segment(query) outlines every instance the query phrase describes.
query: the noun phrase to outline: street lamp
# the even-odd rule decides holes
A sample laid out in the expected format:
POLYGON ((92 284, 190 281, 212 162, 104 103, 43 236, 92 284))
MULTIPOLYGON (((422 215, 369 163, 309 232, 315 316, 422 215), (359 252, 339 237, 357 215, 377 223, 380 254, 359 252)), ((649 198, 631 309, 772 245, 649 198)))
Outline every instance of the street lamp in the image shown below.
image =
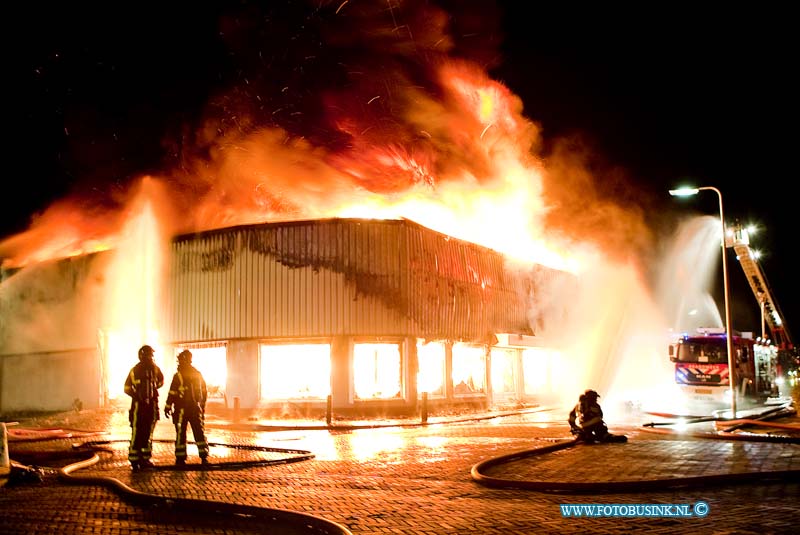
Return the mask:
POLYGON ((722 230, 721 245, 722 243, 722 264, 723 270, 725 318, 726 344, 727 349, 729 372, 729 383, 731 391, 731 404, 732 418, 736 420, 736 399, 735 360, 733 349, 731 327, 731 315, 729 293, 729 289, 726 248, 725 243, 726 230, 724 216, 722 195, 719 189, 712 187, 700 187, 696 188, 682 188, 673 190, 669 190, 670 195, 682 197, 695 195, 704 190, 710 190, 716 192, 719 200, 719 214, 722 230))

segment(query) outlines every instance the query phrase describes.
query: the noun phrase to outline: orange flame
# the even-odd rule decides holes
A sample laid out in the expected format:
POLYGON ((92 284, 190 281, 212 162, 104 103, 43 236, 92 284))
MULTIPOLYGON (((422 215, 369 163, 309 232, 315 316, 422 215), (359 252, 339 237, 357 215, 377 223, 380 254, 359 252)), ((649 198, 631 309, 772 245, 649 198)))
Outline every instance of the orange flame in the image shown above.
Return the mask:
MULTIPOLYGON (((291 139, 282 129, 263 129, 245 136, 221 139, 212 152, 211 165, 197 163, 194 175, 161 177, 172 196, 176 233, 277 220, 324 217, 409 218, 433 229, 498 250, 513 257, 570 270, 577 270, 578 260, 555 241, 546 241, 543 217, 547 211, 542 196, 544 168, 531 152, 538 140, 538 127, 521 115, 521 102, 508 89, 467 63, 442 64, 439 75, 444 93, 438 100, 410 88, 404 120, 416 130, 417 139, 398 144, 390 134, 388 144, 354 118, 339 121, 339 128, 352 136, 352 150, 336 152, 317 147, 302 139, 291 139)), ((6 265, 17 265, 113 247, 129 208, 84 210, 74 198, 57 202, 33 222, 31 229, 0 244, 6 265)))

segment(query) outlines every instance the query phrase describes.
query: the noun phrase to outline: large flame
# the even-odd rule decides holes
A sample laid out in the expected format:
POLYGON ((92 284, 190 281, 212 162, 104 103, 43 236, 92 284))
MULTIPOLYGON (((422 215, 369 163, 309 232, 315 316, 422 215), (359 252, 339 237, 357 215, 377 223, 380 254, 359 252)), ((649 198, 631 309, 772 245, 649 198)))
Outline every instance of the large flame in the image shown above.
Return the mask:
MULTIPOLYGON (((475 66, 460 60, 437 64, 438 95, 434 97, 415 88, 408 88, 402 97, 402 128, 415 133, 413 139, 390 132, 380 137, 364 117, 334 117, 339 132, 349 137, 349 148, 335 151, 292 136, 280 128, 254 128, 246 134, 226 133, 217 138, 208 159, 192 162, 191 172, 148 178, 162 181, 172 195, 168 205, 175 210, 173 232, 188 232, 250 223, 301 218, 332 217, 407 218, 444 233, 489 247, 517 258, 575 272, 581 261, 573 238, 566 244, 546 234, 545 217, 549 211, 543 194, 545 168, 532 151, 538 142, 538 126, 523 116, 520 99, 475 66)), ((116 246, 131 202, 127 197, 93 210, 84 210, 85 198, 60 200, 34 220, 30 230, 1 242, 0 247, 6 267, 23 264, 116 246)))

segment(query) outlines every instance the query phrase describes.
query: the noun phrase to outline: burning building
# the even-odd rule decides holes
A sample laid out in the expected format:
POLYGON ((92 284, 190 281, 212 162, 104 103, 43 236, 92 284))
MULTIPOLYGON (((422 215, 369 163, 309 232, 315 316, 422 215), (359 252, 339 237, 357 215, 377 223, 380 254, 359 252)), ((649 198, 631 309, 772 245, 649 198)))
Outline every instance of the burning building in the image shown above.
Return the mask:
MULTIPOLYGON (((169 374, 177 351, 190 348, 211 389, 212 403, 284 413, 288 408, 310 412, 330 406, 336 414, 407 414, 415 412, 424 393, 430 405, 483 407, 538 402, 547 397, 554 354, 536 333, 543 318, 531 317, 531 303, 537 296, 537 285, 565 273, 538 265, 519 266, 496 251, 431 230, 407 219, 383 220, 334 218, 239 226, 173 237, 166 255, 166 278, 156 306, 159 365, 169 374)), ((4 275, 0 337, 0 410, 61 410, 79 398, 85 407, 102 406, 119 395, 126 371, 135 361, 136 342, 128 348, 102 314, 110 282, 104 277, 113 262, 113 250, 45 263, 4 275)), ((151 324, 149 318, 128 318, 129 322, 151 324)), ((142 310, 130 309, 130 315, 142 315, 142 310)))
MULTIPOLYGON (((179 26, 200 30, 220 56, 180 38, 179 58, 196 51, 198 64, 220 82, 212 87, 195 83, 161 50, 146 62, 135 49, 136 67, 168 57, 163 74, 135 76, 159 94, 182 95, 166 79, 178 72, 182 88, 200 91, 156 106, 145 135, 138 127, 119 137, 116 124, 93 133, 91 118, 138 117, 139 84, 121 84, 132 92, 93 91, 77 99, 71 78, 52 92, 65 98, 48 117, 57 117, 57 151, 27 140, 36 161, 50 153, 58 156, 44 172, 60 176, 73 187, 51 191, 68 193, 32 216, 28 230, 0 239, 0 411, 64 409, 79 400, 84 407, 104 406, 121 395, 124 377, 144 342, 156 347, 156 360, 167 376, 175 369, 175 352, 188 347, 212 388, 215 403, 279 411, 288 407, 315 410, 330 402, 335 412, 413 412, 424 394, 430 405, 529 403, 593 388, 603 390, 616 383, 618 368, 639 388, 664 344, 639 323, 645 318, 660 326, 646 293, 646 262, 654 249, 641 196, 615 171, 601 174, 584 144, 545 136, 543 127, 523 114, 523 100, 487 73, 501 57, 489 5, 461 6, 453 14, 435 3, 346 3, 255 6, 251 3, 213 13, 215 24, 185 25, 186 10, 178 11, 179 26), (99 95, 119 111, 100 114, 99 95), (71 169, 65 150, 83 164, 71 169), (145 139, 159 147, 142 155, 145 139)), ((105 30, 91 41, 103 57, 89 60, 82 43, 72 54, 61 54, 62 39, 53 41, 59 63, 78 59, 107 73, 106 38, 120 36, 105 30)), ((36 80, 54 81, 36 60, 36 80)), ((32 168, 24 180, 34 182, 40 174, 32 168)), ((120 38, 126 47, 142 40, 120 38)), ((63 66, 54 72, 85 72, 63 66)))

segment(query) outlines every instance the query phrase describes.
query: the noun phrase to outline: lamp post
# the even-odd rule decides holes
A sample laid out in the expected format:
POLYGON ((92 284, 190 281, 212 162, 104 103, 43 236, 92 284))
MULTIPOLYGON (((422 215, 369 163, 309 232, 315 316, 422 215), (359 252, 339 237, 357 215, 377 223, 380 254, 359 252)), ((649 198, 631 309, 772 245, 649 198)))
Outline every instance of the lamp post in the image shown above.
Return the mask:
POLYGON ((682 197, 695 195, 704 190, 710 190, 716 192, 719 200, 719 214, 722 231, 721 243, 722 247, 723 287, 725 314, 726 348, 727 349, 729 372, 729 384, 731 392, 731 404, 732 418, 736 419, 736 403, 737 391, 736 387, 735 358, 733 351, 731 328, 731 317, 728 275, 725 240, 726 231, 724 215, 722 195, 719 189, 712 187, 699 187, 697 188, 681 188, 673 190, 669 190, 670 195, 682 197))

